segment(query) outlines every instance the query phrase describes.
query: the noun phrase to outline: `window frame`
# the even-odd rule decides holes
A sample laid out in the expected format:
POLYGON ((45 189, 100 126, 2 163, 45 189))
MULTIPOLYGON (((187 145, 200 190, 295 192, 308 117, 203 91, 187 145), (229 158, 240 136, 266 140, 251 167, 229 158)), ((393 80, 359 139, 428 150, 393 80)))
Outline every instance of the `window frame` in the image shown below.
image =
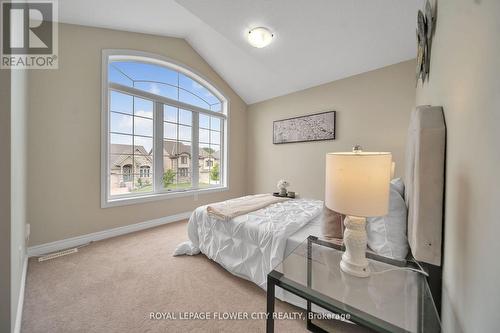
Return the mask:
MULTIPOLYGON (((229 149, 229 100, 219 89, 200 74, 187 66, 168 58, 146 52, 120 49, 107 49, 102 51, 102 82, 101 86, 102 96, 101 125, 101 207, 103 208, 140 203, 201 194, 225 191, 229 189, 228 179, 229 159, 228 153, 229 149), (163 104, 185 109, 193 112, 192 129, 192 156, 197 156, 199 152, 199 114, 201 113, 223 119, 221 129, 221 164, 221 186, 210 188, 193 188, 185 190, 168 190, 158 186, 161 182, 163 171, 163 117, 158 119, 160 105, 163 111, 163 104), (150 100, 154 102, 153 117, 154 128, 153 135, 153 178, 153 192, 143 193, 130 193, 111 196, 110 191, 110 163, 109 159, 110 129, 110 123, 109 98, 111 90, 150 100), (162 66, 178 72, 194 80, 207 89, 221 101, 221 112, 208 110, 179 101, 160 96, 135 88, 108 82, 108 65, 110 61, 135 61, 162 66), (158 154, 161 148, 162 154, 158 154)), ((198 166, 199 159, 191 159, 192 177, 198 179, 198 166)))

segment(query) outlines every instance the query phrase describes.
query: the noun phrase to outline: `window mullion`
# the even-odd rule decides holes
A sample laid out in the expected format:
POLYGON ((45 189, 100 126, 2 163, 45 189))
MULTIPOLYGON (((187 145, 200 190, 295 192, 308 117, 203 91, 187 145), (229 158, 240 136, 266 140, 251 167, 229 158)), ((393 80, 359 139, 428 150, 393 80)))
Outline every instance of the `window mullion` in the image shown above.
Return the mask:
POLYGON ((154 135, 153 133, 154 140, 154 192, 157 193, 163 191, 163 161, 163 109, 163 104, 159 102, 154 102, 154 135))
POLYGON ((199 188, 199 112, 192 112, 192 151, 191 166, 192 188, 199 188))
POLYGON ((220 129, 220 143, 219 164, 219 186, 225 186, 226 184, 226 178, 225 169, 226 165, 225 150, 226 149, 225 144, 226 144, 225 129, 227 122, 226 120, 221 120, 220 129))

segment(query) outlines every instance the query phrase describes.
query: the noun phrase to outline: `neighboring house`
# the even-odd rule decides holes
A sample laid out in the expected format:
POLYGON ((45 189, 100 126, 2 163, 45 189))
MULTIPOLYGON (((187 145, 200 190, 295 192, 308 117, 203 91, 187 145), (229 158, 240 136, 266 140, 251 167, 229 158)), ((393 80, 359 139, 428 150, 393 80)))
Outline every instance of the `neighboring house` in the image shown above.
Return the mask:
POLYGON ((151 152, 147 152, 143 146, 136 146, 133 157, 131 154, 132 152, 132 145, 115 144, 111 144, 111 159, 110 163, 111 171, 111 193, 117 194, 130 192, 142 186, 152 184, 152 167, 153 163, 152 159, 151 152))
POLYGON ((183 183, 190 182, 191 178, 191 146, 180 142, 172 141, 168 140, 164 140, 164 146, 163 144, 164 154, 163 158, 164 164, 164 170, 173 169, 177 176, 177 183, 183 183))
MULTIPOLYGON (((153 160, 151 152, 146 151, 143 146, 136 146, 134 153, 134 161, 132 161, 132 146, 120 144, 110 144, 111 158, 110 164, 111 170, 111 193, 117 194, 130 192, 153 183, 153 160)), ((164 166, 164 170, 172 169, 176 174, 176 183, 189 183, 191 180, 192 167, 191 158, 191 146, 181 142, 164 140, 164 154, 163 158, 164 166)), ((201 147, 199 154, 199 180, 200 184, 218 184, 218 181, 210 180, 210 170, 220 159, 220 151, 213 152, 213 154, 201 147)))
MULTIPOLYGON (((164 170, 173 169, 177 176, 177 183, 183 183, 190 182, 191 180, 192 165, 191 160, 191 146, 181 142, 165 140, 164 143, 164 170)), ((199 156, 199 184, 210 184, 220 183, 217 181, 209 180, 210 170, 220 159, 220 150, 212 153, 200 147, 199 156)))
POLYGON ((205 150, 202 148, 200 148, 199 157, 199 182, 202 184, 219 184, 219 181, 215 181, 210 179, 210 171, 213 166, 220 161, 220 151, 216 151, 211 154, 210 155, 210 151, 205 150))

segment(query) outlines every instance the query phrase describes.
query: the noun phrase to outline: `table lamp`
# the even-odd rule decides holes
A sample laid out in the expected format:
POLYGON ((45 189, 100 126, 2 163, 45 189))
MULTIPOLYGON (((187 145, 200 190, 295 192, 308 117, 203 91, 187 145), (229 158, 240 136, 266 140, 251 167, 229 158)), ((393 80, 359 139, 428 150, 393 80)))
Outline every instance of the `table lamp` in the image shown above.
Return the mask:
POLYGON ((391 153, 385 152, 364 152, 357 146, 350 152, 327 153, 326 158, 326 180, 325 205, 330 209, 339 213, 346 215, 344 222, 345 227, 344 240, 346 250, 342 256, 340 264, 342 271, 358 277, 368 277, 370 273, 366 257, 367 237, 365 226, 366 222, 366 217, 387 215, 389 203, 390 180, 392 159, 391 153))

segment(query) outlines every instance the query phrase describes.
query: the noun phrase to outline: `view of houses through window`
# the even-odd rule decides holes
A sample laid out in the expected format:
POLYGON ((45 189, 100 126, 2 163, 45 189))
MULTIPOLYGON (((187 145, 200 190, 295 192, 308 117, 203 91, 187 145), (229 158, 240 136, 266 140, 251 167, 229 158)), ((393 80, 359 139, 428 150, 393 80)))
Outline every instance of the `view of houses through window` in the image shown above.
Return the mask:
POLYGON ((199 172, 200 186, 207 187, 220 184, 220 162, 221 158, 220 154, 221 150, 221 122, 219 118, 209 116, 201 114, 199 116, 199 144, 200 156, 201 158, 199 172))
POLYGON ((223 150, 223 130, 226 115, 222 113, 222 102, 207 88, 185 75, 167 67, 140 61, 108 60, 108 93, 109 99, 108 124, 108 163, 109 197, 117 196, 139 196, 145 194, 201 189, 222 186, 223 150), (156 176, 160 166, 160 176, 156 176))

